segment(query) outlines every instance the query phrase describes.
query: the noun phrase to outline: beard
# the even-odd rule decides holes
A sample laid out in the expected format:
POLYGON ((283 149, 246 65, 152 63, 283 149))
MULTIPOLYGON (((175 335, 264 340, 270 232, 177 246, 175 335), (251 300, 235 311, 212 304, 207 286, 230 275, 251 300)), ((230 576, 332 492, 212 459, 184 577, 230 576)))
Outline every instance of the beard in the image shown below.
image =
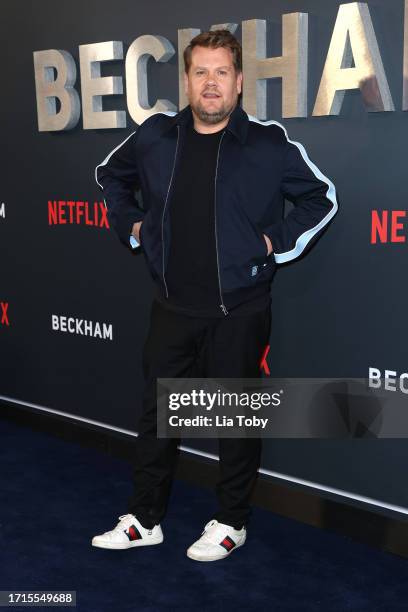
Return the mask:
POLYGON ((207 111, 200 102, 197 103, 190 103, 191 108, 196 114, 202 122, 207 124, 212 125, 216 124, 222 121, 230 115, 235 106, 235 103, 227 107, 224 103, 220 109, 212 112, 207 111))

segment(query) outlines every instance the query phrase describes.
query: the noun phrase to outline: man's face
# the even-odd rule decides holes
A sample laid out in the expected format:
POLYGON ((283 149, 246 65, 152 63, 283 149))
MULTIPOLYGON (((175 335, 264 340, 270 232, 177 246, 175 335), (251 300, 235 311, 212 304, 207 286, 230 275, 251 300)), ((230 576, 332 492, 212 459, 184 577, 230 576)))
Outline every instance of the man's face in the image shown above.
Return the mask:
POLYGON ((185 92, 193 112, 203 123, 214 125, 223 121, 232 111, 237 104, 238 96, 241 92, 242 86, 242 73, 236 73, 233 61, 233 56, 230 49, 221 47, 215 49, 197 46, 192 49, 191 62, 188 74, 184 73, 185 92))

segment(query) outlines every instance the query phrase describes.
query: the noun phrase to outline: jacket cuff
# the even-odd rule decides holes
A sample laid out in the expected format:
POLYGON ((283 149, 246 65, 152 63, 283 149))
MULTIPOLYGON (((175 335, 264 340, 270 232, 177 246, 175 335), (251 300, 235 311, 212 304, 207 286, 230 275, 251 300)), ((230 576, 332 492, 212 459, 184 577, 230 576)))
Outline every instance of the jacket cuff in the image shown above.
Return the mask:
POLYGON ((130 245, 132 249, 133 250, 139 247, 140 245, 140 244, 137 240, 133 234, 131 234, 129 239, 130 245))

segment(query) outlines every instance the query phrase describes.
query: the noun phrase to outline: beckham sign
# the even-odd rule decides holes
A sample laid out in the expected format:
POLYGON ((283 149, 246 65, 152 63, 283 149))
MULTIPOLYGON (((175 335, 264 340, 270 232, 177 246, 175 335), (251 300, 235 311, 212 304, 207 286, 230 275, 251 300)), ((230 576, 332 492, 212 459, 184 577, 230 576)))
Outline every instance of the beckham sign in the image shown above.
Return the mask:
MULTIPOLYGON (((340 113, 345 91, 359 88, 367 112, 394 111, 394 106, 383 65, 369 10, 367 3, 353 2, 339 6, 325 63, 312 114, 313 116, 336 115, 340 113)), ((263 120, 267 118, 266 80, 279 78, 282 82, 282 117, 307 117, 308 25, 308 14, 298 12, 282 15, 282 56, 266 58, 266 21, 258 19, 242 21, 243 75, 243 90, 242 105, 246 112, 263 120)), ((81 104, 75 85, 77 76, 75 61, 70 53, 64 50, 51 49, 33 52, 38 122, 39 131, 56 131, 73 129, 79 121, 81 104)), ((101 62, 123 59, 123 44, 120 40, 99 43, 79 45, 83 129, 126 128, 126 112, 121 110, 103 111, 102 97, 123 93, 123 81, 121 76, 101 76, 101 62)), ((142 35, 131 43, 125 59, 126 93, 128 111, 135 123, 140 124, 150 115, 158 112, 177 111, 177 106, 170 100, 159 98, 152 107, 148 102, 147 62, 151 56, 157 62, 167 62, 176 52, 170 41, 160 35, 142 35)), ((201 32, 198 28, 178 29, 179 110, 187 105, 183 87, 183 51, 191 39, 201 32)), ((408 110, 408 0, 405 0, 404 41, 404 76, 402 110, 408 110)), ((210 29, 227 28, 232 32, 236 31, 238 23, 216 24, 210 29)))

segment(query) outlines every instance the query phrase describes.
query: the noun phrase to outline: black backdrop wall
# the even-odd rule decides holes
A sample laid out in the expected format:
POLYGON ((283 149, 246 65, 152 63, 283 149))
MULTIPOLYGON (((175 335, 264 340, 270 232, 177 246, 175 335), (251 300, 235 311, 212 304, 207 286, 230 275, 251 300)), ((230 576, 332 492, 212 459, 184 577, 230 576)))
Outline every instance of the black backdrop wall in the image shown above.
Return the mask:
MULTIPOLYGON (((168 38, 177 50, 177 29, 193 27, 205 30, 213 24, 265 18, 270 30, 268 56, 281 54, 281 14, 298 11, 309 13, 309 61, 308 116, 282 120, 279 79, 268 84, 268 119, 275 118, 286 126, 290 138, 304 143, 311 158, 338 187, 339 211, 328 231, 306 257, 279 268, 273 283, 273 324, 268 361, 272 376, 367 377, 369 367, 405 372, 407 367, 405 318, 407 310, 406 268, 407 246, 405 242, 370 243, 372 210, 406 210, 406 152, 407 114, 401 110, 404 0, 371 0, 368 4, 396 110, 392 112, 366 112, 359 91, 347 92, 339 116, 311 117, 312 112, 339 4, 336 0, 283 1, 243 0, 204 3, 116 0, 43 2, 38 3, 12 2, 3 5, 1 146, 0 222, 2 314, 0 328, 1 364, 0 396, 24 402, 134 431, 140 405, 141 351, 148 324, 153 285, 141 254, 124 249, 110 229, 84 223, 49 224, 49 201, 88 201, 90 207, 103 200, 94 179, 94 167, 136 127, 128 113, 126 129, 83 130, 82 118, 74 129, 57 132, 38 132, 33 51, 64 48, 74 56, 78 73, 76 88, 80 93, 78 45, 121 39, 125 50, 141 34, 157 34, 168 38), (111 340, 53 330, 53 315, 67 316, 113 326, 111 340)), ((352 495, 373 498, 379 509, 395 504, 408 513, 408 493, 405 483, 408 446, 405 440, 266 440, 262 468, 293 478, 302 478, 352 495)), ((177 54, 164 64, 149 61, 149 98, 178 100, 177 54)), ((101 74, 124 76, 124 61, 104 62, 101 74)), ((126 109, 126 96, 106 96, 103 109, 126 109)), ((214 451, 207 441, 193 440, 188 446, 214 451)))

